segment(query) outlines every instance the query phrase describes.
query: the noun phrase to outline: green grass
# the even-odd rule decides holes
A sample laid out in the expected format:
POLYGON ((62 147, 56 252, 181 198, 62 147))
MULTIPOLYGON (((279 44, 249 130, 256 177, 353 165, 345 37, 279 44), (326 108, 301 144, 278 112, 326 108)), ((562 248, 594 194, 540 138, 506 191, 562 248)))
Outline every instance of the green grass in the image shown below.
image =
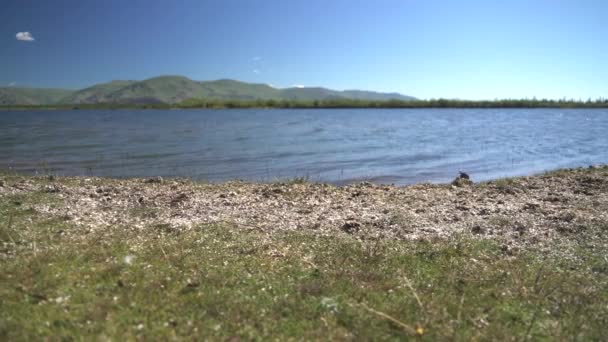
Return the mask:
POLYGON ((26 88, 17 87, 0 87, 0 106, 17 104, 28 105, 34 105, 55 103, 73 92, 73 91, 65 89, 26 88))
MULTIPOLYGON (((244 339, 398 340, 412 338, 427 340, 538 340, 605 340, 608 335, 608 268, 607 251, 581 247, 572 259, 552 258, 531 250, 508 256, 497 243, 461 236, 450 240, 416 241, 359 240, 349 236, 322 236, 299 232, 268 234, 227 224, 198 226, 192 229, 167 229, 161 222, 143 231, 120 226, 91 231, 78 227, 67 217, 51 217, 36 208, 55 205, 62 200, 56 193, 36 192, 25 195, 3 195, 0 201, 0 340, 87 339, 135 340, 200 339, 224 340, 237 337, 244 339)), ((132 215, 154 215, 153 211, 144 209, 132 215)))

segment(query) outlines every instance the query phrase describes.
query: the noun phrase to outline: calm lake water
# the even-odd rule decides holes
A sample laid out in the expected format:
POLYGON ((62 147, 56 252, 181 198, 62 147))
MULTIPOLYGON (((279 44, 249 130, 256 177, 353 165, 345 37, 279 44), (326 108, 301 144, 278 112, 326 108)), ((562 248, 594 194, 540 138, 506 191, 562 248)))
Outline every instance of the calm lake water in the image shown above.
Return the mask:
POLYGON ((474 180, 485 180, 509 176, 533 174, 552 169, 602 163, 608 163, 608 110, 510 109, 435 109, 393 110, 371 109, 317 110, 252 110, 173 110, 11 111, 0 112, 0 168, 35 173, 51 173, 63 175, 91 175, 121 177, 142 176, 179 176, 211 181, 221 181, 239 179, 261 181, 306 177, 310 180, 338 183, 366 180, 382 183, 405 184, 424 181, 447 182, 454 178, 460 170, 468 172, 474 180))

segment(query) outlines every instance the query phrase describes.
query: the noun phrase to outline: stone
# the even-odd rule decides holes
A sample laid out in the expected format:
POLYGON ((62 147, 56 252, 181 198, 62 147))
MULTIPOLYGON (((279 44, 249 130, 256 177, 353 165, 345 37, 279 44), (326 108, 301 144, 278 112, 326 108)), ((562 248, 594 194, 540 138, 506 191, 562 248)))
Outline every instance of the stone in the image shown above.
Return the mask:
POLYGON ((342 225, 341 230, 342 230, 347 233, 352 234, 358 232, 361 226, 361 224, 355 221, 347 221, 342 225))
POLYGON ((45 187, 45 192, 48 193, 56 193, 60 192, 60 189, 56 186, 50 186, 50 185, 45 187))
POLYGON ((471 232, 475 234, 482 234, 486 231, 479 225, 476 225, 471 228, 471 232))
POLYGON ((157 184, 163 183, 163 178, 159 176, 157 177, 150 178, 145 180, 145 183, 152 184, 156 183, 157 184))
POLYGON ((454 186, 458 187, 462 187, 469 186, 473 185, 473 181, 470 180, 470 179, 459 177, 458 177, 454 179, 451 184, 454 186))

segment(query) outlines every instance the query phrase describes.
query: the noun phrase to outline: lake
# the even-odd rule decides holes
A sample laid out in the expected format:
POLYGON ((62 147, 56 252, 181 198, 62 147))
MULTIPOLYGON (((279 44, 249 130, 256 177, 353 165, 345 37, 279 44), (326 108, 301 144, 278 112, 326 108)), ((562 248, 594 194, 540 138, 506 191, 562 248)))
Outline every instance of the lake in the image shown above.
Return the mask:
POLYGON ((73 111, 0 111, 0 168, 30 173, 124 177, 186 177, 213 182, 238 179, 264 182, 303 177, 310 180, 340 184, 366 180, 379 183, 409 184, 419 182, 449 182, 461 171, 467 172, 476 181, 512 176, 533 174, 558 168, 608 163, 608 109, 318 109, 294 110, 236 109, 232 110, 103 110, 73 111))

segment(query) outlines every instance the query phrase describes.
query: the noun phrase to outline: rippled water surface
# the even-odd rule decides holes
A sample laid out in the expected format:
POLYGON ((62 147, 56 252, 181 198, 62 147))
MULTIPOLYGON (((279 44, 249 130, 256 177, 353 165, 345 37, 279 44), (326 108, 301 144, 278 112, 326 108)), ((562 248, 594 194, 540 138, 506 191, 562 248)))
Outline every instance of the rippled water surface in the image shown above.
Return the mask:
POLYGON ((311 180, 341 183, 364 180, 386 183, 406 184, 423 181, 444 182, 451 180, 461 170, 468 172, 474 180, 484 180, 508 176, 532 174, 556 168, 608 163, 608 110, 600 109, 561 110, 557 109, 424 109, 402 110, 363 109, 325 110, 190 110, 8 111, 0 112, 0 168, 23 171, 67 175, 93 175, 123 177, 138 176, 180 176, 212 181, 239 179, 261 181, 305 177, 311 180))

